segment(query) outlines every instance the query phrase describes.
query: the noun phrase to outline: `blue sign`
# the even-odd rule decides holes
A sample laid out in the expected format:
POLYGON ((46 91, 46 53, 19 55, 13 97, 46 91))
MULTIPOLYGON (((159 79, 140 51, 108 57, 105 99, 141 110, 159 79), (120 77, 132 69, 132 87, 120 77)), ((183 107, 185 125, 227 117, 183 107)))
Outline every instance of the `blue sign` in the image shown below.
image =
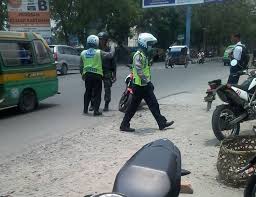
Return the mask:
POLYGON ((205 0, 205 3, 210 3, 219 2, 223 2, 223 0, 205 0))
POLYGON ((143 5, 141 6, 144 8, 160 7, 169 6, 186 5, 193 4, 197 4, 204 3, 204 0, 142 0, 143 5))
POLYGON ((185 5, 192 4, 209 3, 211 3, 223 2, 225 0, 142 0, 143 5, 141 6, 144 8, 160 7, 169 6, 185 5))
POLYGON ((143 8, 158 7, 166 6, 170 6, 175 5, 175 0, 143 0, 143 8))

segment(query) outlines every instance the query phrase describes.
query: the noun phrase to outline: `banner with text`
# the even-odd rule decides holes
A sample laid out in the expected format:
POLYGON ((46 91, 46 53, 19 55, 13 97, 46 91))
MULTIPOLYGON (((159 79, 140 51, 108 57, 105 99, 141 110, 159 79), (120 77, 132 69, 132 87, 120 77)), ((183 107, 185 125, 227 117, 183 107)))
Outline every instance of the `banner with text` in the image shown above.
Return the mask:
POLYGON ((8 19, 11 31, 15 31, 34 32, 41 34, 44 38, 48 38, 51 37, 50 17, 49 4, 49 0, 8 0, 8 19))

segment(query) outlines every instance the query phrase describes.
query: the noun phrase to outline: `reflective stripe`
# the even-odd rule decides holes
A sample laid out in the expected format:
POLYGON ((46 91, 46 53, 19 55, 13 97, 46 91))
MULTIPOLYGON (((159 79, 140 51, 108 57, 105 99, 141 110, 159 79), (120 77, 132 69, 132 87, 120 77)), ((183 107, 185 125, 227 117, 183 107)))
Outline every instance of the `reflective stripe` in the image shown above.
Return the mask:
POLYGON ((31 79, 48 78, 55 78, 57 77, 57 73, 55 69, 53 70, 38 71, 32 72, 15 73, 7 74, 0 74, 0 84, 2 84, 15 81, 19 81, 31 79))

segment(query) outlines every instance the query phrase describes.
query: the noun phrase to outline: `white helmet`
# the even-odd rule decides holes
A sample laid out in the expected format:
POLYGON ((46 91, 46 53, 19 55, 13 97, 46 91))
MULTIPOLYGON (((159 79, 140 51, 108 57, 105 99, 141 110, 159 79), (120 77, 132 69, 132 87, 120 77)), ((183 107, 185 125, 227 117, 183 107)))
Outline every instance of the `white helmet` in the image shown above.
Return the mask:
POLYGON ((90 35, 89 37, 88 35, 87 41, 87 45, 90 45, 90 47, 95 47, 95 48, 99 46, 99 40, 98 36, 94 35, 90 35))
POLYGON ((146 49, 148 49, 148 46, 151 45, 151 46, 157 43, 157 40, 152 34, 148 33, 141 33, 138 38, 138 45, 143 48, 146 49))

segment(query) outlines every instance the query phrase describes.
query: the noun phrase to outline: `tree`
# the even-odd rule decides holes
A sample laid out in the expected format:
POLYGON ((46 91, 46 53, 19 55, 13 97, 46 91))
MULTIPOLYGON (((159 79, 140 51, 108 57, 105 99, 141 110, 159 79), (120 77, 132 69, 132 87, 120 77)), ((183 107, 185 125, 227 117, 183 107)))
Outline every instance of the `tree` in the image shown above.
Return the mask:
POLYGON ((193 10, 192 35, 192 44, 198 46, 196 47, 201 48, 203 44, 203 40, 204 34, 207 38, 207 45, 215 48, 220 49, 230 44, 230 35, 236 32, 240 32, 242 36, 244 41, 248 44, 251 42, 255 42, 254 33, 256 29, 256 24, 252 21, 255 21, 255 16, 253 16, 253 10, 251 9, 256 7, 251 5, 255 2, 248 0, 227 0, 222 3, 204 4, 194 7, 193 10))
POLYGON ((130 37, 130 29, 136 25, 138 13, 138 5, 135 1, 131 0, 117 0, 119 1, 113 0, 111 1, 107 0, 103 0, 101 4, 101 6, 105 6, 99 9, 104 11, 101 14, 101 18, 106 30, 110 33, 111 37, 115 40, 120 44, 122 44, 125 40, 126 42, 129 35, 130 37))
POLYGON ((66 43, 67 45, 69 42, 69 34, 72 32, 74 24, 75 24, 75 18, 77 15, 76 7, 75 6, 76 0, 52 0, 50 1, 51 11, 52 16, 51 14, 52 19, 56 22, 56 28, 55 30, 56 32, 61 34, 61 32, 66 43))
POLYGON ((158 39, 158 46, 162 48, 167 48, 169 47, 171 43, 175 42, 177 39, 178 34, 183 34, 184 32, 184 22, 182 19, 181 14, 179 14, 183 11, 181 9, 177 9, 173 7, 170 7, 166 8, 157 8, 141 10, 141 14, 138 21, 137 30, 140 32, 150 32, 155 35, 158 39))
POLYGON ((0 30, 4 30, 6 29, 7 19, 7 0, 0 0, 0 11, 1 9, 0 16, 0 30))

